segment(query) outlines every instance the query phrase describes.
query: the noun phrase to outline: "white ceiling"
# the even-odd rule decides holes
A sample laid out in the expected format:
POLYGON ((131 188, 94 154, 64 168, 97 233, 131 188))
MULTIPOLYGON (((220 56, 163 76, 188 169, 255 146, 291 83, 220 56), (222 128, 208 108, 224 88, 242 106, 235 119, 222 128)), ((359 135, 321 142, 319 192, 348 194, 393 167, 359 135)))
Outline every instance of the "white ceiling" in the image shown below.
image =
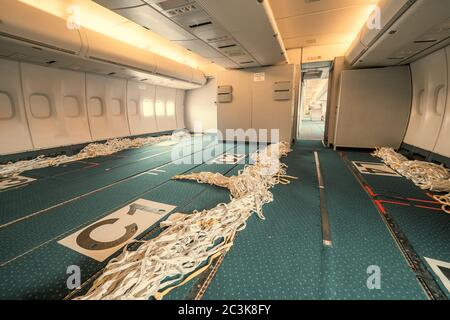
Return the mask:
POLYGON ((310 47, 348 44, 348 47, 367 20, 378 0, 269 0, 286 49, 290 49, 310 47))

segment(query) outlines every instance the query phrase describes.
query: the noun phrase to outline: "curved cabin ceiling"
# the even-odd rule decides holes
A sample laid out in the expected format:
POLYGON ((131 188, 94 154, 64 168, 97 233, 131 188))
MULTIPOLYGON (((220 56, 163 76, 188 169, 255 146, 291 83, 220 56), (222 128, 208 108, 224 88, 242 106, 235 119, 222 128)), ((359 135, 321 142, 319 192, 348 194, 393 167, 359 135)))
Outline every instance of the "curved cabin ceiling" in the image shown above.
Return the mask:
POLYGON ((305 52, 307 56, 302 60, 305 62, 328 60, 332 57, 344 55, 347 50, 368 18, 373 12, 378 0, 269 0, 274 15, 284 44, 287 50, 306 48, 305 52))

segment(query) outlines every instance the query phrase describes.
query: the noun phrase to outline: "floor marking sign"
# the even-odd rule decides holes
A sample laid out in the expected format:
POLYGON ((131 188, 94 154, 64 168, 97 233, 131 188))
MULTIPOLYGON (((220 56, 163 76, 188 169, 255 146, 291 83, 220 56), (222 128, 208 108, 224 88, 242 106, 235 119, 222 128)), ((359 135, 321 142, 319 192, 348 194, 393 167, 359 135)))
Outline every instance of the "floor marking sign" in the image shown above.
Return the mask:
POLYGON ((352 161, 353 164, 357 169, 360 173, 370 175, 390 176, 393 177, 401 177, 401 175, 400 175, 392 169, 382 163, 366 162, 356 161, 352 161))
POLYGON ((238 163, 245 158, 245 155, 241 154, 230 154, 226 153, 224 154, 223 154, 213 160, 213 163, 218 164, 236 164, 238 163))
POLYGON ((430 266, 434 272, 439 278, 449 292, 450 292, 450 263, 433 259, 424 257, 426 258, 425 259, 430 266))
POLYGON ((34 181, 37 179, 21 176, 13 176, 15 177, 1 178, 0 179, 0 191, 11 188, 26 184, 32 181, 34 181))
POLYGON ((57 242, 58 243, 91 258, 101 262, 122 248, 127 243, 134 239, 147 229, 159 221, 176 208, 176 206, 155 202, 143 199, 139 199, 84 228, 57 242))

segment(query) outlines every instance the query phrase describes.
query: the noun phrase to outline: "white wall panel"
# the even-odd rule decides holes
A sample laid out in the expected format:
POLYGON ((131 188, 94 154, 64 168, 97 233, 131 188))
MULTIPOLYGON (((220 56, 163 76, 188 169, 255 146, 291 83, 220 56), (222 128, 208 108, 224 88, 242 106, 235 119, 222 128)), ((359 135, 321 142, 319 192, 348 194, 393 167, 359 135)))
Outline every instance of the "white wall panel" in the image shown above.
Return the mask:
POLYGON ((132 81, 128 81, 127 86, 127 109, 131 135, 137 135, 158 132, 155 114, 155 86, 132 81))
POLYGON ((25 100, 25 107, 27 114, 30 129, 35 148, 38 149, 62 146, 76 144, 91 141, 87 117, 85 102, 85 77, 84 73, 70 71, 50 68, 24 63, 21 65, 22 77, 22 82, 25 100))
POLYGON ((217 103, 217 126, 224 139, 227 139, 226 134, 226 129, 240 129, 247 130, 252 128, 252 91, 253 73, 249 71, 222 71, 218 73, 217 86, 232 86, 232 101, 229 103, 217 103))
POLYGON ((185 100, 185 90, 177 89, 176 92, 176 100, 175 104, 176 108, 176 121, 177 129, 181 129, 185 128, 184 114, 185 106, 184 102, 185 100))
MULTIPOLYGON (((449 79, 447 83, 446 98, 446 108, 445 112, 442 126, 439 135, 434 151, 436 153, 443 156, 450 157, 450 92, 449 79)), ((446 47, 447 69, 447 76, 450 80, 450 46, 446 47)), ((444 68, 444 66, 441 67, 444 68)))
POLYGON ((217 131, 217 106, 216 102, 217 90, 217 79, 215 78, 209 80, 205 86, 201 88, 193 90, 189 90, 186 92, 185 105, 186 105, 185 114, 186 127, 192 131, 199 131, 206 132, 217 131), (198 123, 199 128, 195 128, 197 123, 198 123))
POLYGON ((174 130, 177 128, 176 117, 176 89, 164 87, 156 87, 155 110, 157 122, 158 131, 161 132, 165 131, 174 130))
POLYGON ((434 149, 444 116, 447 91, 447 62, 445 48, 425 57, 411 65, 413 84, 413 100, 411 116, 406 136, 404 142, 410 145, 431 151, 434 149))
POLYGON ((31 138, 29 133, 21 88, 19 63, 14 61, 4 60, 0 60, 0 89, 0 154, 7 154, 25 151, 33 149, 31 138))
POLYGON ((264 134, 263 131, 259 134, 259 141, 271 141, 271 139, 279 139, 282 141, 291 141, 295 98, 294 100, 295 85, 293 81, 294 77, 294 65, 276 66, 252 70, 256 73, 261 72, 265 73, 265 81, 253 81, 252 90, 252 127, 259 130, 267 130, 267 134, 264 134), (274 100, 275 83, 287 83, 285 90, 289 87, 288 100, 274 100), (279 137, 272 137, 272 135, 278 132, 279 137))
POLYGON ((341 72, 334 145, 338 147, 367 148, 374 148, 378 146, 387 146, 395 148, 399 148, 404 137, 410 115, 411 103, 411 75, 408 66, 381 68, 345 70, 341 72))
POLYGON ((226 87, 231 86, 231 102, 218 102, 217 113, 218 128, 224 139, 229 140, 252 140, 256 138, 260 141, 277 140, 276 133, 279 133, 279 139, 290 142, 292 138, 295 99, 294 94, 294 65, 277 66, 218 72, 218 87, 226 87), (285 92, 287 100, 277 100, 280 91, 276 86, 283 82, 289 92, 285 92), (233 129, 236 136, 227 135, 227 129, 233 129), (245 135, 240 132, 246 131, 245 135))
POLYGON ((122 137, 130 135, 127 117, 126 106, 126 80, 90 74, 86 74, 87 105, 89 117, 89 121, 93 140, 102 140, 112 138, 122 137))

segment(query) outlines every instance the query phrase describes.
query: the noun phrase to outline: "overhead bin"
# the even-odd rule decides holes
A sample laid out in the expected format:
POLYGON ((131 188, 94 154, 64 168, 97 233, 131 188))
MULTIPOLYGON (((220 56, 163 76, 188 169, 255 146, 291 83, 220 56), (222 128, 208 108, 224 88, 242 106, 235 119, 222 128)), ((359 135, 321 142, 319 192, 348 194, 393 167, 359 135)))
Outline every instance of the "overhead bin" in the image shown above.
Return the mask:
MULTIPOLYGON (((133 46, 119 40, 117 40, 91 30, 84 30, 85 36, 89 44, 89 48, 86 57, 89 59, 111 64, 125 68, 126 78, 136 78, 142 81, 160 85, 165 83, 169 86, 185 89, 187 84, 192 84, 195 86, 206 84, 206 78, 202 72, 189 66, 170 59, 141 48, 133 46), (157 75, 178 81, 152 81, 152 75, 157 75), (145 73, 138 76, 130 71, 129 69, 145 73), (185 83, 178 83, 181 81, 185 83)), ((124 73, 122 70, 110 75, 119 76, 124 73)))
POLYGON ((365 47, 369 47, 379 34, 383 32, 387 26, 391 25, 407 8, 409 8, 414 1, 408 0, 380 0, 377 6, 379 11, 380 16, 374 19, 372 17, 368 19, 372 19, 365 24, 364 25, 359 37, 360 41, 365 47), (379 22, 381 24, 378 26, 375 24, 379 22))
POLYGON ((96 0, 95 2, 99 3, 101 5, 106 7, 110 9, 117 9, 133 7, 138 6, 144 4, 144 2, 140 0, 96 0))
POLYGON ((351 45, 345 57, 345 61, 349 64, 352 64, 357 61, 357 59, 368 49, 361 43, 359 35, 351 45))
POLYGON ((2 1, 0 15, 0 36, 14 41, 19 41, 30 46, 35 46, 42 49, 49 49, 75 55, 80 53, 82 46, 80 36, 77 29, 68 28, 66 20, 49 14, 19 1, 2 1))
POLYGON ((156 70, 156 74, 168 76, 176 79, 185 81, 192 82, 192 68, 186 65, 180 64, 175 61, 162 56, 157 56, 156 59, 157 65, 156 70))
POLYGON ((448 13, 450 9, 450 2, 446 0, 429 1, 425 0, 407 1, 384 1, 380 2, 381 29, 372 29, 366 24, 355 41, 362 44, 362 46, 354 44, 346 55, 347 61, 354 67, 367 67, 401 65, 415 61, 424 56, 445 46, 450 33, 448 13))
POLYGON ((388 0, 380 0, 377 6, 374 10, 378 10, 378 12, 375 11, 368 19, 348 50, 346 56, 346 61, 352 65, 358 62, 357 61, 378 38, 416 1, 414 0, 398 0, 394 1, 388 0))
POLYGON ((20 1, 5 1, 0 12, 0 56, 11 59, 78 71, 82 71, 152 83, 152 77, 163 78, 161 83, 175 88, 186 89, 196 88, 206 82, 206 78, 200 71, 183 64, 158 55, 150 51, 129 44, 89 29, 83 28, 79 29, 68 26, 66 19, 56 16, 20 1), (159 63, 158 68, 156 59, 159 63))
POLYGON ((79 57, 78 56, 82 50, 82 42, 78 30, 68 27, 66 20, 52 15, 33 7, 19 1, 3 1, 1 5, 0 16, 0 55, 6 57, 17 60, 22 60, 42 64, 46 64, 58 67, 66 67, 79 57))
POLYGON ((129 68, 135 69, 146 72, 153 73, 156 71, 156 65, 155 54, 147 50, 133 46, 119 40, 114 39, 88 29, 84 29, 89 46, 87 53, 87 58, 97 60, 114 64, 129 68))

